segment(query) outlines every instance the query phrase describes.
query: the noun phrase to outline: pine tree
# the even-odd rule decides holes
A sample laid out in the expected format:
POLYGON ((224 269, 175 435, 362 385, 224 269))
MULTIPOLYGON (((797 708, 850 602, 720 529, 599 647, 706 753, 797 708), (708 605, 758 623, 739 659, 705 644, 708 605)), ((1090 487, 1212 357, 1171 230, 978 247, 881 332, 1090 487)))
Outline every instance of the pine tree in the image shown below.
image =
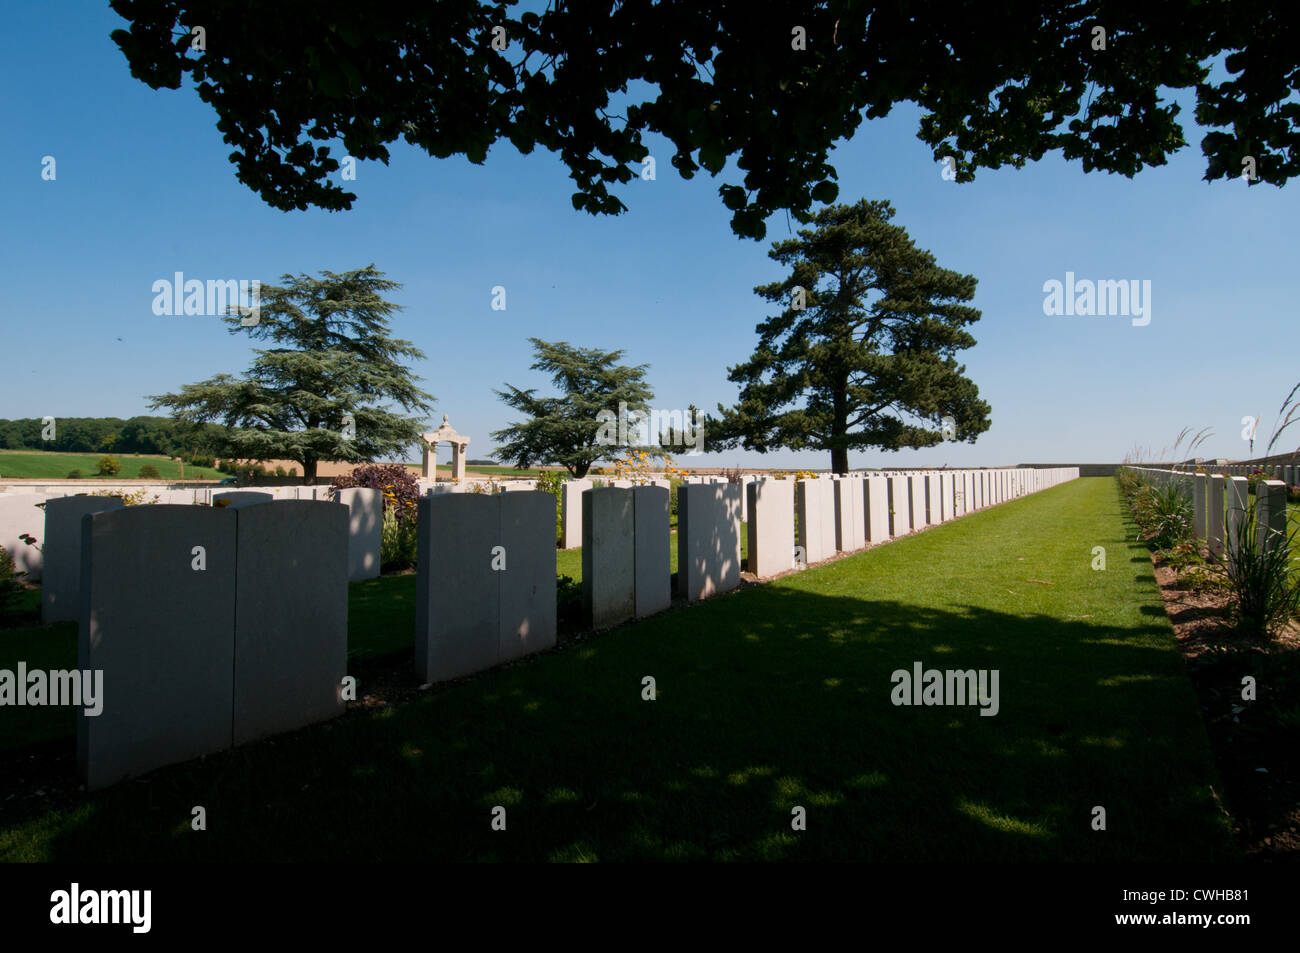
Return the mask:
POLYGON ((797 237, 775 243, 768 255, 791 270, 786 280, 754 288, 757 294, 786 308, 758 325, 759 343, 749 361, 729 369, 728 379, 743 385, 738 404, 706 422, 708 450, 737 446, 764 452, 774 448, 830 450, 832 472, 848 472, 848 451, 876 447, 891 450, 932 446, 947 437, 971 442, 989 427, 989 407, 952 355, 977 343, 964 328, 980 319, 980 311, 963 303, 973 299, 977 279, 939 267, 932 254, 915 246, 903 228, 889 223, 895 213, 889 202, 861 202, 824 208, 797 237), (946 416, 954 418, 952 434, 940 429, 946 416))
POLYGON ((647 413, 653 393, 643 379, 648 365, 626 366, 617 364, 625 352, 578 348, 565 342, 553 343, 530 337, 537 357, 530 369, 547 371, 563 396, 538 398, 535 389, 522 390, 507 383, 505 391, 495 391, 507 405, 528 415, 530 419, 491 434, 498 443, 498 458, 515 461, 523 469, 534 463, 563 465, 574 478, 583 478, 595 463, 618 452, 618 445, 607 438, 611 432, 610 417, 625 407, 629 415, 647 413))
POLYGON ((418 439, 424 418, 402 416, 390 410, 389 401, 408 412, 431 413, 433 397, 416 387, 416 378, 401 361, 424 358, 424 354, 407 341, 391 337, 387 317, 401 307, 383 299, 382 294, 401 287, 371 266, 339 274, 323 270, 320 277, 283 275, 283 286, 262 286, 257 322, 249 324, 247 314, 233 313, 223 317, 233 334, 246 330, 252 338, 272 341, 276 347, 260 351, 243 377, 222 374, 196 384, 185 385, 178 394, 151 396, 153 408, 169 407, 176 418, 194 423, 216 421, 226 428, 211 433, 211 449, 217 456, 258 460, 285 458, 301 462, 306 483, 314 483, 318 461, 368 461, 382 455, 405 454, 418 439))

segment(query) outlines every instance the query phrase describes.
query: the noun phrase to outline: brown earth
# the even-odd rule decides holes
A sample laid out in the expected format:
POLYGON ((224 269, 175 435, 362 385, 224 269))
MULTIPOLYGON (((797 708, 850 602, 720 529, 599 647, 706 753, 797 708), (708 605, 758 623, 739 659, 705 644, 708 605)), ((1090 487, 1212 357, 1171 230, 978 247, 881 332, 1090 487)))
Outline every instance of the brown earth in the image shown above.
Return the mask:
POLYGON ((1196 692, 1223 788, 1217 792, 1230 812, 1236 837, 1245 857, 1250 861, 1300 863, 1300 720, 1295 702, 1300 686, 1300 626, 1293 622, 1286 631, 1266 642, 1241 636, 1234 623, 1231 597, 1224 589, 1197 583, 1203 570, 1192 568, 1179 572, 1160 554, 1153 554, 1154 571, 1170 622, 1196 692), (1243 699, 1243 677, 1256 678, 1256 700, 1243 699))

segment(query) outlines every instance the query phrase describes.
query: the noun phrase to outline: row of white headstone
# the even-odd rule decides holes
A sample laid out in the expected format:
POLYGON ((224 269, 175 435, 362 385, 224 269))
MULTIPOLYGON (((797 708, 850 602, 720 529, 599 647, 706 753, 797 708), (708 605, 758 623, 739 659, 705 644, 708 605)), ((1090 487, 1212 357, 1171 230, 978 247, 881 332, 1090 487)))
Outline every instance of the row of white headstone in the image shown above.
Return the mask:
POLYGON ((1249 479, 1245 476, 1132 466, 1127 468, 1158 487, 1176 486, 1191 498, 1193 506, 1193 535, 1198 540, 1205 540, 1210 554, 1217 559, 1227 558, 1231 561, 1236 542, 1242 539, 1246 521, 1254 510, 1256 551, 1261 554, 1287 544, 1287 500, 1289 480, 1297 475, 1293 467, 1285 480, 1262 480, 1256 483, 1252 506, 1249 479))
MULTIPOLYGON (((948 519, 956 515, 1022 495, 1078 476, 1078 468, 1018 468, 994 470, 870 471, 833 476, 819 476, 810 481, 781 480, 759 475, 742 475, 734 485, 725 477, 690 476, 685 479, 685 485, 733 485, 739 487, 745 523, 751 518, 750 487, 760 482, 793 488, 798 483, 822 481, 827 488, 842 480, 899 480, 897 493, 907 490, 906 505, 899 509, 898 528, 906 532, 948 519), (931 495, 935 500, 933 516, 927 503, 931 495)), ((593 480, 587 479, 563 483, 561 505, 561 549, 582 546, 583 532, 581 494, 593 486, 593 480)), ((861 515, 857 517, 858 503, 856 499, 844 507, 837 532, 847 532, 849 541, 856 539, 856 523, 862 523, 863 537, 875 542, 901 534, 891 525, 878 525, 869 538, 866 523, 870 507, 865 501, 861 504, 861 515)), ((878 499, 886 499, 888 484, 875 483, 878 499)), ((635 481, 612 481, 613 486, 633 486, 635 481)), ((651 480, 648 484, 669 487, 668 480, 651 480)), ((818 544, 811 538, 805 549, 818 549, 818 544)), ((815 494, 836 492, 812 490, 815 494)), ((847 548, 836 542, 836 549, 847 548)))
MULTIPOLYGON (((12 555, 17 571, 26 573, 29 580, 42 582, 42 617, 45 622, 68 621, 77 619, 81 516, 122 505, 121 495, 8 493, 0 495, 0 544, 12 555), (35 538, 34 545, 21 539, 25 535, 35 538)), ((340 489, 326 485, 310 487, 270 487, 253 490, 225 490, 218 488, 170 490, 165 487, 148 488, 142 500, 151 505, 213 505, 225 498, 227 507, 292 500, 333 500, 349 507, 348 561, 350 581, 379 576, 383 501, 381 491, 365 488, 340 489)), ((118 492, 139 493, 135 488, 118 492)))
MULTIPOLYGON (((1224 476, 1249 476, 1258 471, 1262 471, 1272 477, 1283 481, 1290 486, 1300 485, 1300 465, 1250 464, 1233 464, 1229 465, 1201 464, 1200 469, 1211 474, 1217 473, 1224 476)), ((1132 469, 1154 469, 1148 468, 1133 467, 1132 469)), ((1187 472, 1171 470, 1167 472, 1187 472)))
MULTIPOLYGON (((103 711, 78 717, 78 765, 89 787, 98 787, 178 761, 338 715, 348 698, 346 681, 349 510, 329 501, 275 500, 265 493, 232 490, 227 507, 166 504, 124 507, 120 498, 83 496, 52 499, 45 504, 55 606, 79 619, 78 670, 103 672, 103 711), (72 578, 54 568, 76 555, 72 578)), ((556 503, 549 492, 525 491, 494 494, 441 493, 420 499, 415 646, 416 671, 422 682, 445 681, 545 650, 556 644, 556 503)), ((792 551, 793 505, 798 505, 806 563, 864 544, 885 530, 893 537, 1071 479, 1077 470, 1002 470, 907 474, 751 483, 748 488, 756 569, 765 546, 792 551)), ((584 596, 589 612, 602 625, 659 611, 669 605, 669 490, 663 486, 591 488, 584 492, 584 596)), ((740 584, 741 485, 709 483, 682 486, 678 498, 679 589, 688 602, 708 598, 740 584)), ((377 514, 383 501, 376 490, 344 491, 360 497, 377 514)))
MULTIPOLYGON (((958 470, 882 475, 856 474, 800 480, 757 479, 731 483, 724 480, 686 483, 678 488, 678 592, 690 602, 728 591, 740 585, 742 523, 747 534, 749 573, 762 579, 958 518, 970 512, 1054 486, 1078 477, 1078 468, 998 470, 958 470)), ((669 601, 669 567, 666 546, 669 529, 668 494, 665 486, 594 489, 579 482, 564 485, 563 539, 571 543, 575 530, 583 549, 584 608, 588 623, 598 628, 665 609, 669 601)))

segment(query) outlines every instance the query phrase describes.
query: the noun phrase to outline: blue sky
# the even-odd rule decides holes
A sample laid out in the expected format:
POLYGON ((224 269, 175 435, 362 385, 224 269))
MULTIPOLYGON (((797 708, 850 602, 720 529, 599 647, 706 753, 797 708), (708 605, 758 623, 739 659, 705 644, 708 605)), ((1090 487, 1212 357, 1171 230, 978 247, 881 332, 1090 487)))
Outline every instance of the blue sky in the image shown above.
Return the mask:
MULTIPOLYGON (((343 271, 372 263, 401 284, 393 330, 429 355, 414 368, 436 399, 435 414, 472 438, 470 457, 490 455, 491 433, 512 418, 492 391, 505 383, 549 389, 542 375, 531 371, 530 336, 626 352, 626 363, 647 363, 657 408, 713 407, 738 395, 725 370, 749 357, 767 307, 751 289, 782 276, 766 251, 788 233, 784 215, 771 218, 762 243, 736 238, 716 190, 728 177, 680 180, 669 164, 669 149, 655 146, 659 177, 622 188, 627 214, 597 219, 571 209, 572 184, 559 160, 543 152, 524 157, 500 143, 482 167, 394 144, 391 164, 359 162, 351 212, 279 212, 237 182, 212 112, 191 89, 154 91, 133 78, 108 33, 125 22, 104 5, 12 8, 0 46, 0 108, 6 133, 0 156, 0 255, 6 288, 0 418, 150 414, 145 396, 248 367, 253 343, 211 317, 154 315, 152 283, 180 271, 188 278, 277 280, 285 272, 343 271), (507 290, 507 310, 490 309, 495 285, 507 290), (42 156, 57 160, 57 179, 42 180, 42 156)), ((949 182, 916 135, 918 112, 909 107, 865 125, 834 154, 843 201, 890 199, 900 224, 945 267, 977 276, 980 320, 963 363, 992 409, 992 427, 976 443, 851 455, 853 467, 1115 461, 1136 446, 1163 448, 1185 427, 1214 429, 1201 455, 1245 457, 1241 417, 1262 414, 1259 433, 1266 444, 1280 403, 1300 377, 1295 340, 1295 222, 1300 221, 1300 189, 1204 182, 1199 130, 1168 165, 1128 178, 1084 171, 1054 154, 1021 170, 982 171, 971 185, 949 182), (1045 316, 1043 284, 1069 272, 1086 279, 1151 281, 1151 323, 1138 328, 1124 316, 1045 316)), ((829 466, 827 452, 733 453, 686 458, 687 465, 829 466)))

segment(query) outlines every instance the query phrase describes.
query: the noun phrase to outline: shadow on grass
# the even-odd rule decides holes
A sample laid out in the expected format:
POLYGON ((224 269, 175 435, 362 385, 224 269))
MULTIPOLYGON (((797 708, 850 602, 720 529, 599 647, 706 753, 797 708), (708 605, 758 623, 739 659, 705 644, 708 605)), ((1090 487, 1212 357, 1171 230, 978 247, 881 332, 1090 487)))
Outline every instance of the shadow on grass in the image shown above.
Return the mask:
POLYGON ((87 797, 67 808, 0 830, 0 859, 629 860, 1217 860, 1235 855, 1210 790, 1214 775, 1196 705, 1165 623, 1116 628, 951 605, 939 608, 817 594, 778 582, 670 612, 561 652, 491 673, 397 708, 365 713, 162 771, 87 797), (920 661, 928 669, 998 669, 1000 712, 987 718, 975 707, 895 707, 890 674, 920 661), (194 805, 207 808, 208 832, 189 831, 194 805), (506 831, 491 829, 492 808, 506 808, 506 831), (792 830, 793 808, 806 808, 807 830, 792 830), (656 679, 657 699, 642 700, 644 677, 656 679), (1092 829, 1096 807, 1106 811, 1106 831, 1092 829))

